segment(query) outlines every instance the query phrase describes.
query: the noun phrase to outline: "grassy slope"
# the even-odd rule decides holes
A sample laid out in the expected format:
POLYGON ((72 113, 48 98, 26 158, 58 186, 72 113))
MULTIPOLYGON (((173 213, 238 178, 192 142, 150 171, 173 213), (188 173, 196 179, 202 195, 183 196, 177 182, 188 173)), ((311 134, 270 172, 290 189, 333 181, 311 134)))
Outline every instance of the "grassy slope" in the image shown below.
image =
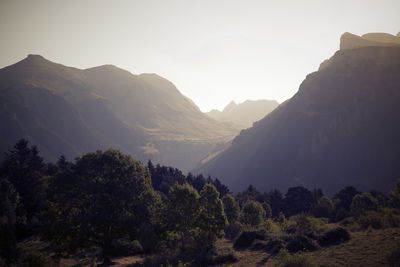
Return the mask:
MULTIPOLYGON (((345 243, 325 248, 312 252, 308 252, 305 254, 312 256, 317 264, 322 267, 341 266, 388 266, 386 259, 387 253, 393 248, 395 243, 400 239, 400 228, 391 228, 393 229, 376 230, 357 232, 351 233, 351 240, 345 243)), ((243 250, 241 251, 236 251, 235 254, 239 260, 238 262, 231 266, 276 266, 277 262, 275 258, 268 253, 260 251, 243 250)), ((226 240, 220 240, 217 246, 226 247, 232 246, 232 243, 226 240)))
MULTIPOLYGON (((400 228, 390 228, 392 229, 362 231, 360 232, 352 232, 350 241, 338 245, 325 248, 312 252, 308 252, 305 254, 312 256, 317 264, 322 267, 341 266, 389 266, 385 258, 388 253, 400 239, 400 228)), ((227 266, 277 266, 277 259, 272 255, 262 251, 240 250, 234 252, 239 261, 227 266)), ((68 259, 65 258, 60 261, 60 266, 89 266, 91 257, 98 253, 94 252, 77 254, 73 257, 68 259)), ((142 262, 143 258, 139 256, 119 257, 113 258, 114 266, 128 266, 133 264, 142 262)), ((49 252, 47 243, 41 242, 37 240, 31 240, 20 243, 20 247, 24 249, 38 249, 44 252, 49 252)), ((218 249, 223 251, 232 249, 232 242, 223 238, 217 242, 218 249)))

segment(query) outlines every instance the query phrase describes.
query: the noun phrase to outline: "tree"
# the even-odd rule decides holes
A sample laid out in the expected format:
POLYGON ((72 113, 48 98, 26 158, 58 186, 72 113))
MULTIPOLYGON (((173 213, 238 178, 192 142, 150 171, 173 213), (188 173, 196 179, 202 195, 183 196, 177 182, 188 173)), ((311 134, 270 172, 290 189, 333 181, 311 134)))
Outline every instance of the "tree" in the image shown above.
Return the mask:
POLYGON ((342 189, 337 193, 335 194, 333 198, 333 202, 336 208, 336 212, 335 219, 337 221, 341 220, 350 215, 349 213, 350 207, 350 206, 355 195, 362 193, 352 186, 346 186, 346 187, 342 189))
POLYGON ((171 189, 168 195, 168 199, 166 213, 168 229, 171 232, 178 234, 180 239, 181 245, 181 249, 184 250, 185 248, 185 242, 186 238, 192 238, 199 234, 198 219, 200 215, 200 204, 199 199, 200 197, 196 189, 192 186, 188 184, 178 185, 180 184, 175 184, 171 189))
POLYGON ((276 190, 271 190, 270 192, 266 193, 266 200, 269 204, 271 208, 273 217, 278 217, 280 212, 282 212, 284 207, 283 195, 282 194, 279 190, 275 189, 276 190))
POLYGON ((285 215, 288 217, 297 214, 301 213, 308 212, 313 202, 313 196, 310 190, 307 189, 301 186, 296 186, 298 187, 290 187, 285 195, 284 204, 285 202, 285 215))
POLYGON ((57 176, 53 178, 50 187, 48 214, 47 237, 54 242, 64 244, 74 248, 81 248, 96 245, 102 248, 105 263, 109 263, 109 255, 112 248, 112 241, 120 238, 137 239, 139 235, 139 229, 144 224, 151 224, 160 203, 159 196, 153 191, 148 170, 141 162, 133 160, 130 156, 125 155, 118 151, 110 149, 106 151, 98 151, 94 153, 88 153, 77 159, 71 168, 67 163, 57 176))
POLYGON ((258 202, 252 200, 248 200, 243 206, 240 216, 240 221, 244 224, 245 224, 253 226, 258 226, 262 221, 265 216, 265 212, 261 204, 258 202))
POLYGON ((267 202, 263 202, 262 205, 265 212, 265 215, 267 218, 271 218, 272 216, 272 211, 270 206, 267 202))
POLYGON ((389 197, 390 195, 390 199, 389 201, 391 206, 394 208, 400 209, 400 179, 397 179, 394 190, 390 192, 389 197))
POLYGON ((365 213, 365 212, 370 210, 375 211, 377 210, 378 204, 377 200, 369 193, 361 193, 363 194, 358 194, 354 197, 350 206, 351 211, 352 215, 356 216, 357 217, 365 213))
POLYGON ((229 223, 231 224, 235 222, 238 218, 240 213, 240 209, 238 204, 235 200, 235 198, 230 194, 226 194, 222 199, 223 204, 224 206, 224 210, 227 217, 229 223))
POLYGON ((311 213, 316 217, 321 217, 330 218, 332 215, 334 211, 334 206, 332 202, 328 197, 324 196, 323 196, 316 202, 318 203, 314 203, 311 208, 311 213))
POLYGON ((44 202, 45 192, 43 177, 45 173, 45 165, 42 158, 39 156, 39 152, 36 146, 29 147, 29 141, 22 139, 15 144, 14 149, 5 154, 5 158, 2 164, 1 171, 9 180, 13 185, 20 196, 22 204, 27 213, 27 219, 30 220, 40 212, 43 202, 44 202))
POLYGON ((215 242, 218 238, 223 236, 223 229, 228 223, 226 215, 225 215, 223 203, 219 197, 220 194, 217 190, 213 184, 207 183, 203 188, 200 194, 200 205, 201 209, 199 218, 200 228, 206 233, 207 239, 207 249, 209 249, 215 242))
POLYGON ((14 257, 16 257, 17 252, 16 241, 16 225, 25 223, 25 218, 20 201, 20 198, 13 185, 4 177, 0 177, 0 257, 4 257, 10 260, 14 257))

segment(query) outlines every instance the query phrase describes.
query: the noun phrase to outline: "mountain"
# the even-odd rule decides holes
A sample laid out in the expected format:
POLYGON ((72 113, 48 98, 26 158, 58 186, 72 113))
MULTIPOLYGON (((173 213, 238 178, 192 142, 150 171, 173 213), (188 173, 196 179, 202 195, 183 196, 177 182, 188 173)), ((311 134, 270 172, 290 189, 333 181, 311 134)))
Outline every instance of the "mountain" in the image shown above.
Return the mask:
POLYGON ((242 128, 246 128, 251 127, 254 122, 260 120, 276 108, 280 104, 274 100, 246 100, 245 102, 238 104, 232 101, 224 108, 222 112, 215 109, 209 112, 205 113, 212 118, 219 121, 229 121, 241 126, 242 128))
POLYGON ((363 47, 376 46, 400 46, 400 37, 396 36, 386 33, 369 33, 359 36, 346 32, 341 37, 340 49, 351 49, 363 47))
POLYGON ((362 190, 375 189, 387 192, 400 175, 400 47, 376 44, 376 46, 364 46, 348 49, 346 33, 341 39, 341 50, 337 51, 318 71, 308 75, 295 95, 249 129, 243 131, 234 139, 229 147, 206 162, 200 169, 204 174, 210 174, 217 177, 234 191, 244 190, 250 183, 261 190, 277 189, 285 190, 290 186, 302 185, 310 188, 319 187, 329 194, 336 192, 344 186, 353 185, 362 190))
POLYGON ((106 65, 82 70, 54 63, 38 55, 29 55, 27 58, 13 65, 0 69, 0 121, 2 128, 0 135, 0 151, 7 151, 19 138, 26 138, 37 145, 46 159, 54 160, 62 154, 71 159, 85 152, 112 147, 133 155, 135 158, 145 161, 150 159, 163 164, 172 165, 187 171, 213 150, 216 145, 231 140, 239 131, 232 124, 218 122, 203 114, 191 100, 181 94, 171 82, 155 74, 134 75, 127 71, 111 65, 106 65))

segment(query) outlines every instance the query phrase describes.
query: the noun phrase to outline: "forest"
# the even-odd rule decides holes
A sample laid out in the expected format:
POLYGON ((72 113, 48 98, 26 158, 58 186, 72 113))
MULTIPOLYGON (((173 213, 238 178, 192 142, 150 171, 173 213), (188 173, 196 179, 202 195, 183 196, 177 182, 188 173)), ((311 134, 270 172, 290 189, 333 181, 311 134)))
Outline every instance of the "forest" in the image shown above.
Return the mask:
MULTIPOLYGON (((400 179, 388 195, 377 191, 361 192, 349 185, 339 191, 330 198, 317 188, 309 189, 299 186, 289 188, 284 194, 278 190, 261 192, 251 185, 245 190, 233 195, 226 186, 217 179, 190 174, 184 175, 179 169, 154 164, 150 161, 145 165, 129 156, 112 149, 87 153, 70 162, 62 155, 56 163, 45 163, 37 148, 22 138, 5 154, 1 163, 0 186, 0 266, 63 266, 62 261, 78 253, 87 253, 86 265, 111 265, 114 257, 141 255, 142 260, 137 266, 199 266, 231 264, 238 260, 234 252, 248 249, 268 252, 277 266, 317 266, 313 259, 303 253, 350 241, 352 231, 368 231, 374 229, 386 229, 400 226, 400 179), (23 241, 34 239, 49 245, 44 249, 27 249, 20 246, 23 241), (220 250, 217 244, 223 240, 233 243, 233 250, 220 250)), ((387 263, 397 266, 400 256, 400 245, 385 253, 387 263)))

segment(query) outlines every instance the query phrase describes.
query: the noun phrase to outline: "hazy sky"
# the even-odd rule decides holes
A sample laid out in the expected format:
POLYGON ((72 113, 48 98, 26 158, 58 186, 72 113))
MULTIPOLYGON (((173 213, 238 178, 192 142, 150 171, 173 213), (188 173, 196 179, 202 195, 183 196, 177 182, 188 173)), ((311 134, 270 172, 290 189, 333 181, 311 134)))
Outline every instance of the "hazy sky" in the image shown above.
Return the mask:
POLYGON ((99 1, 71 0, 65 1, 47 0, 0 0, 0 68, 22 60, 28 54, 40 54, 50 60, 70 66, 85 68, 106 64, 113 64, 137 74, 145 72, 154 72, 173 82, 183 94, 189 97, 205 112, 213 108, 222 109, 231 99, 239 102, 249 99, 275 99, 281 102, 292 96, 308 73, 315 71, 323 60, 330 57, 339 47, 340 34, 347 31, 359 35, 369 32, 387 32, 395 35, 400 29, 400 0, 331 1, 317 0, 313 1, 299 0, 288 1, 218 0, 185 0, 99 1))

